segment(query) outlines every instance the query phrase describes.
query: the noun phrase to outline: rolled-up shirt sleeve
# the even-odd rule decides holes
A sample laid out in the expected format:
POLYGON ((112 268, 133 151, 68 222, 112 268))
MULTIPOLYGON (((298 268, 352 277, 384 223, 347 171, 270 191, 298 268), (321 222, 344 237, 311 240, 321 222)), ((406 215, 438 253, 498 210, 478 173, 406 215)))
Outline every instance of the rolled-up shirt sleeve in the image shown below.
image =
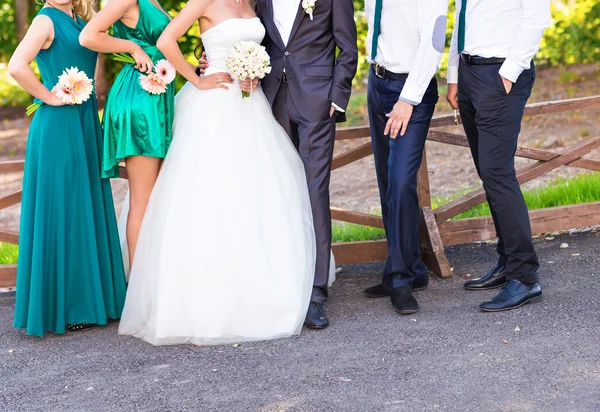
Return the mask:
POLYGON ((438 68, 444 50, 448 5, 448 0, 418 0, 418 11, 420 24, 419 29, 420 42, 417 52, 401 94, 399 99, 411 104, 416 105, 420 104, 427 88, 438 68))
POLYGON ((522 4, 523 8, 522 17, 515 40, 511 46, 509 53, 499 72, 501 76, 509 80, 514 83, 523 71, 530 68, 533 57, 537 54, 544 29, 550 25, 551 18, 550 13, 550 0, 523 0, 522 4))
POLYGON ((458 70, 460 57, 458 51, 458 33, 459 17, 462 1, 456 1, 455 21, 451 38, 451 42, 450 46, 448 63, 447 74, 447 83, 458 83, 458 70))

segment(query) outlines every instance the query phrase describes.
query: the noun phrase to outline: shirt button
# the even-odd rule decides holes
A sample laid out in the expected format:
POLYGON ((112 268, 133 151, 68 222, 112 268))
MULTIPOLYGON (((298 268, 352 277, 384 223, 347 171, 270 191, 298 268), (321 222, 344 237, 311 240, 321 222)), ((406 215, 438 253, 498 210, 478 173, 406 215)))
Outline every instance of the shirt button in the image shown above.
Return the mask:
POLYGON ((287 51, 283 54, 286 56, 289 56, 290 53, 287 51))

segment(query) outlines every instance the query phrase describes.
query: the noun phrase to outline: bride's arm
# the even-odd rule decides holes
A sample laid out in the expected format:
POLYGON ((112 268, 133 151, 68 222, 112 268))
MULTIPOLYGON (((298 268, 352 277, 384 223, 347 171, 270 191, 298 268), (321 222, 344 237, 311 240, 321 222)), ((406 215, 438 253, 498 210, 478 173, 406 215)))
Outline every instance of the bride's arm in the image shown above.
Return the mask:
MULTIPOLYGON (((92 50, 103 53, 127 53, 131 55, 136 62, 135 68, 141 71, 150 73, 153 66, 152 60, 142 49, 139 45, 130 40, 120 39, 110 36, 107 32, 113 24, 119 20, 125 17, 128 12, 137 5, 137 0, 112 0, 105 7, 92 18, 82 31, 79 37, 80 44, 85 47, 92 50)), ((138 12, 138 19, 141 18, 138 12)))
POLYGON ((221 88, 228 89, 223 83, 233 83, 231 76, 227 73, 216 73, 212 75, 204 77, 199 77, 192 66, 187 62, 178 45, 177 40, 183 36, 198 19, 206 13, 207 6, 210 0, 189 0, 181 11, 167 26, 160 37, 157 42, 157 47, 180 74, 199 89, 221 88))

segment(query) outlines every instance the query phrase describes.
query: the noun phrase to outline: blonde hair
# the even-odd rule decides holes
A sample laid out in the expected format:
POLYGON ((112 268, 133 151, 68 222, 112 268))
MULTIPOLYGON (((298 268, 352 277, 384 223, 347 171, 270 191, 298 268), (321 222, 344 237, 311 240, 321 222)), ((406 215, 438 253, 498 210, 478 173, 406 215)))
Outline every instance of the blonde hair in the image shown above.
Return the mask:
POLYGON ((72 0, 73 8, 76 14, 80 16, 81 18, 87 22, 92 18, 95 13, 94 9, 95 1, 93 0, 72 0))

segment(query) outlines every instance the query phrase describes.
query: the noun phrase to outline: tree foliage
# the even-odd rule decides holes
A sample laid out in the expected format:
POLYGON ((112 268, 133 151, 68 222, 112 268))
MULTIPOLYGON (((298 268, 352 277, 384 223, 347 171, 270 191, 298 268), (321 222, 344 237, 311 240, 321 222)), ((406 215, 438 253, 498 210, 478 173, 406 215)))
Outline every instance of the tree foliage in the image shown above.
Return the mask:
POLYGON ((553 25, 546 30, 538 56, 538 62, 544 65, 555 66, 563 64, 586 63, 600 62, 600 2, 596 0, 560 0, 552 3, 553 25))
MULTIPOLYGON (((553 25, 546 30, 537 59, 538 66, 554 66, 566 64, 600 62, 600 0, 553 0, 552 7, 553 25)), ((34 0, 0 0, 0 26, 2 30, 0 34, 0 63, 6 62, 16 47, 17 32, 16 28, 15 9, 17 5, 26 5, 29 11, 28 21, 32 19, 40 7, 34 0)), ((358 32, 359 68, 354 85, 359 86, 363 83, 368 72, 368 65, 366 53, 367 22, 364 10, 364 0, 353 0, 355 8, 355 20, 358 32)), ((196 61, 193 52, 200 42, 199 28, 195 24, 179 42, 181 48, 190 62, 196 61)), ((183 8, 186 2, 182 0, 162 0, 162 5, 174 15, 183 8)), ((106 65, 107 82, 111 82, 121 66, 107 58, 106 65)), ((450 0, 447 30, 447 46, 449 42, 454 21, 455 0, 450 0)), ((6 105, 6 97, 10 95, 9 85, 5 84, 4 78, 0 78, 0 84, 5 90, 2 105, 6 105)), ((441 74, 444 77, 447 61, 447 53, 442 57, 441 74)), ((184 81, 178 78, 179 85, 184 81)))

